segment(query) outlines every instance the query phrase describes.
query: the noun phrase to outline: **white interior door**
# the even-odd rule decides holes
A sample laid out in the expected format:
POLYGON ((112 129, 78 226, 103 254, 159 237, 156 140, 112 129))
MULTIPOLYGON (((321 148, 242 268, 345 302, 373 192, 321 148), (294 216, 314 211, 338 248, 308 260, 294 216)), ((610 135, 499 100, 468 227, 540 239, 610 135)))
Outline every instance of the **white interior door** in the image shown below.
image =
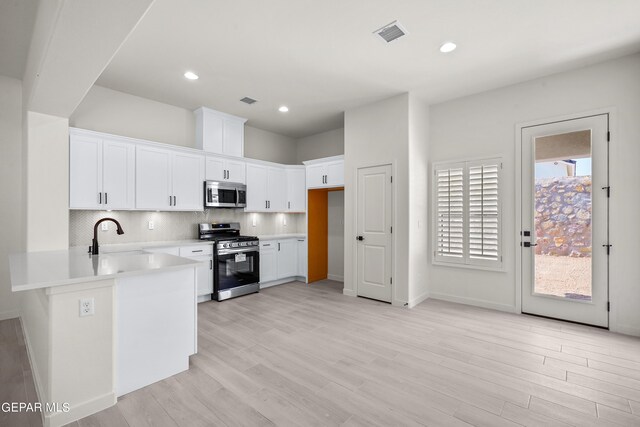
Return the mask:
POLYGON ((387 302, 391 302, 392 298, 392 198, 391 165, 374 166, 358 169, 357 209, 357 295, 387 302))
POLYGON ((522 160, 521 164, 522 182, 522 229, 521 233, 522 285, 522 312, 599 326, 608 328, 608 114, 522 128, 522 160))

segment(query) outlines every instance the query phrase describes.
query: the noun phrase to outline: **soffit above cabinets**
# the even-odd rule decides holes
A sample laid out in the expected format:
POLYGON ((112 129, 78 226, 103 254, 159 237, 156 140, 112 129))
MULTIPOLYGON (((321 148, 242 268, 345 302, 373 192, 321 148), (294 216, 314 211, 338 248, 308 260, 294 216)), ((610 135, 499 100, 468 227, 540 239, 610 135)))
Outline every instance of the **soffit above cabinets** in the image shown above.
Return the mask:
POLYGON ((295 0, 257 1, 253 0, 189 1, 156 0, 98 80, 98 85, 193 110, 201 106, 248 118, 248 125, 296 138, 342 127, 343 111, 405 92, 415 93, 420 99, 435 103, 571 69, 636 52, 640 49, 640 2, 633 0, 604 1, 588 0, 487 1, 467 0, 413 0, 398 2, 370 0, 312 2, 295 0), (387 44, 371 33, 396 19, 408 34, 387 44), (441 54, 439 48, 446 41, 454 41, 458 47, 453 53, 441 54), (198 80, 186 80, 182 74, 188 70, 200 75, 198 80), (260 100, 252 106, 239 101, 245 96, 260 100), (282 104, 289 107, 287 114, 277 111, 282 104))

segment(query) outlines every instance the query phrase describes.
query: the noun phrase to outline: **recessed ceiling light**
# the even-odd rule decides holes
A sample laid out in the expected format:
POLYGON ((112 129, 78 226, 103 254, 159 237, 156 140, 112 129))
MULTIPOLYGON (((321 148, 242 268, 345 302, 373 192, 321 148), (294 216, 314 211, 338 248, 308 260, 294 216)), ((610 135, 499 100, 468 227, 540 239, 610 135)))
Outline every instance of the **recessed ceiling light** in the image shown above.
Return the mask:
POLYGON ((190 71, 188 71, 184 73, 184 77, 190 80, 196 80, 200 77, 198 75, 190 71))
POLYGON ((442 44, 440 48, 440 52, 445 53, 449 53, 455 50, 457 46, 455 43, 451 42, 446 42, 442 44))
POLYGON ((278 110, 283 113, 285 113, 289 111, 289 108, 288 107, 283 105, 284 106, 280 106, 278 110))

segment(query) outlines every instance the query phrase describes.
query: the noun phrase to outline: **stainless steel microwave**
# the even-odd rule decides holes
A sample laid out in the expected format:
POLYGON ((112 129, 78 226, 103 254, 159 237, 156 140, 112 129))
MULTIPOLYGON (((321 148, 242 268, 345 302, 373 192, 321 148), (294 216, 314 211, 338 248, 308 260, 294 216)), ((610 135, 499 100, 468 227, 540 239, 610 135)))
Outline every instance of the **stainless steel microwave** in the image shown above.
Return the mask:
POLYGON ((205 181, 204 186, 204 204, 205 208, 242 208, 246 206, 246 185, 239 183, 212 181, 205 181))

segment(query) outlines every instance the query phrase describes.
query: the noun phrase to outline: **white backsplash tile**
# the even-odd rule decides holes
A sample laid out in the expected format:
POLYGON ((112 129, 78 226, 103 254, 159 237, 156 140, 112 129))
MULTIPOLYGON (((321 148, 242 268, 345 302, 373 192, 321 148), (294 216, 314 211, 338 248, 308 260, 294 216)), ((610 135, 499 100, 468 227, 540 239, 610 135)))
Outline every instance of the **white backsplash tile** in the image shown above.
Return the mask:
POLYGON ((125 234, 118 236, 115 231, 115 224, 109 222, 109 231, 98 231, 98 237, 100 244, 134 243, 141 242, 198 239, 197 224, 211 222, 239 222, 241 227, 241 233, 245 235, 260 235, 298 233, 305 233, 305 214, 261 213, 246 213, 238 209, 209 209, 204 212, 197 212, 111 211, 71 210, 69 216, 69 243, 71 247, 78 246, 90 246, 95 222, 102 218, 109 217, 113 218, 120 222, 125 234), (154 221, 154 230, 148 230, 148 221, 154 221), (252 226, 254 216, 256 220, 256 226, 252 226), (285 217, 288 225, 283 225, 285 217))

